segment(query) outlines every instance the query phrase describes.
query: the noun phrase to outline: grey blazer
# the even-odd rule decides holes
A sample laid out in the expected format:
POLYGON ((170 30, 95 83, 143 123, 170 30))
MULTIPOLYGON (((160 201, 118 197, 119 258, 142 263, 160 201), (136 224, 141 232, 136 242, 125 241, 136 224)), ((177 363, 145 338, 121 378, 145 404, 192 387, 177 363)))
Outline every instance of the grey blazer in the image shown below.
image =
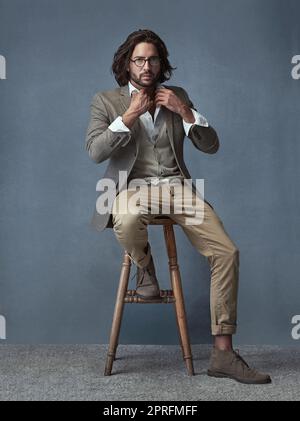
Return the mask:
MULTIPOLYGON (((98 164, 108 159, 110 159, 103 178, 110 178, 117 184, 116 195, 125 186, 126 178, 122 185, 118 185, 119 177, 119 171, 127 171, 128 176, 133 167, 138 153, 139 142, 137 141, 141 127, 142 122, 138 118, 132 127, 130 132, 112 132, 108 127, 119 115, 123 115, 130 105, 131 99, 127 85, 112 90, 96 93, 92 100, 90 108, 91 116, 87 131, 85 146, 89 154, 90 158, 98 164), (126 146, 121 145, 128 140, 126 146)), ((166 121, 167 131, 177 164, 183 176, 187 179, 192 179, 184 162, 183 153, 183 143, 186 135, 185 134, 181 116, 165 108, 166 114, 166 121)), ((216 153, 219 147, 219 140, 216 132, 211 126, 207 127, 202 127, 198 125, 194 125, 190 127, 189 137, 197 149, 203 152, 211 154, 216 153)), ((112 226, 111 213, 108 213, 100 215, 95 209, 91 221, 92 226, 99 231, 112 226)), ((172 89, 176 94, 180 98, 190 107, 196 110, 193 105, 184 89, 180 87, 163 85, 168 89, 172 89)), ((194 192, 199 193, 194 183, 192 181, 191 186, 194 192)), ((205 200, 209 205, 213 208, 211 204, 205 200)), ((104 193, 100 192, 97 197, 104 193)))

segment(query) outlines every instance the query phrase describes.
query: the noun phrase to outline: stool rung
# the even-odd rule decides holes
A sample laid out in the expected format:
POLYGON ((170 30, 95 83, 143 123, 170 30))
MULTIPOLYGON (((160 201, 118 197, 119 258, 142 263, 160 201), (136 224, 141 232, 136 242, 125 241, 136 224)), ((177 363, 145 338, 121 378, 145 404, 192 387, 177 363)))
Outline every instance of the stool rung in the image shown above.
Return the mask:
POLYGON ((173 290, 160 290, 160 298, 148 300, 140 297, 136 295, 136 290, 127 290, 127 293, 124 299, 125 304, 126 303, 138 303, 142 304, 161 303, 166 303, 166 304, 175 302, 175 298, 174 295, 173 290))

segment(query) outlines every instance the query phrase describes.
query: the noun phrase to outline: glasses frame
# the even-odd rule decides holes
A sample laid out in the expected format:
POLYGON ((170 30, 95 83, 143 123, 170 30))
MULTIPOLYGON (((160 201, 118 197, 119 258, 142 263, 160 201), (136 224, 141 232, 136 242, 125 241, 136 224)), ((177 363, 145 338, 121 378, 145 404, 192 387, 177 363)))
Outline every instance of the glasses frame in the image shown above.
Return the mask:
POLYGON ((144 67, 146 62, 148 61, 150 66, 153 67, 155 67, 159 65, 161 61, 160 57, 158 56, 152 56, 148 58, 137 58, 133 60, 130 57, 130 61, 133 62, 134 62, 135 65, 140 68, 144 67), (158 59, 158 63, 153 65, 153 64, 150 63, 150 59, 154 57, 158 59), (138 60, 142 60, 144 61, 143 65, 140 66, 136 64, 137 59, 138 60))

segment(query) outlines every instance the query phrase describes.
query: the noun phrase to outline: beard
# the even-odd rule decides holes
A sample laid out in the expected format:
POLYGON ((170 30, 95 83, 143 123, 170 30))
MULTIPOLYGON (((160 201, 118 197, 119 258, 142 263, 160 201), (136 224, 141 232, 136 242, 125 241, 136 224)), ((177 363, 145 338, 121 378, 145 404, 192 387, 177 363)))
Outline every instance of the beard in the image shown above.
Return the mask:
POLYGON ((151 73, 150 72, 148 73, 143 73, 140 75, 139 76, 135 74, 130 74, 130 79, 140 86, 144 88, 152 88, 156 86, 159 80, 160 76, 160 74, 159 74, 155 76, 151 73), (150 77, 146 79, 146 78, 142 77, 145 75, 149 75, 150 77))

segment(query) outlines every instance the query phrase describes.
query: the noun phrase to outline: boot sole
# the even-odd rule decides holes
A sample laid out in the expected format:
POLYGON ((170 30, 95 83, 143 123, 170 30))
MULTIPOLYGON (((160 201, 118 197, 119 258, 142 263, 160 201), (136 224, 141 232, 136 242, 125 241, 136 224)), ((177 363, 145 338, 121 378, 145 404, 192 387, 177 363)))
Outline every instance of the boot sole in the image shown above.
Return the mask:
POLYGON ((242 379, 222 373, 208 370, 207 373, 208 376, 218 378, 226 378, 235 380, 240 383, 247 384, 268 384, 272 383, 272 380, 270 379, 263 380, 257 381, 242 379))

